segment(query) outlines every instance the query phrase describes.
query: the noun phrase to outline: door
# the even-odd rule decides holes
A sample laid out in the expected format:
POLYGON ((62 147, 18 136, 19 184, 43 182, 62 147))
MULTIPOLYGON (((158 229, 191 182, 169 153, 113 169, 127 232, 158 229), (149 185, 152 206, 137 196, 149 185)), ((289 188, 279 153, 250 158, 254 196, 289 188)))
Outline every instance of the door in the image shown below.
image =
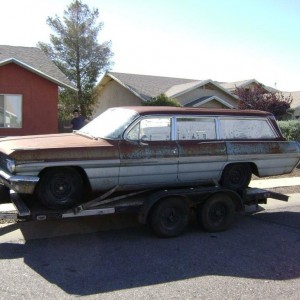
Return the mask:
POLYGON ((178 152, 177 142, 171 140, 171 136, 172 121, 171 117, 146 117, 141 120, 126 133, 124 139, 120 142, 119 146, 121 166, 120 165, 119 185, 129 188, 146 187, 158 187, 176 184, 177 180, 178 152))
POLYGON ((215 180, 220 180, 221 172, 227 160, 226 145, 224 141, 217 140, 216 127, 216 120, 212 117, 178 117, 176 120, 176 130, 179 153, 178 178, 179 182, 203 183, 215 180))

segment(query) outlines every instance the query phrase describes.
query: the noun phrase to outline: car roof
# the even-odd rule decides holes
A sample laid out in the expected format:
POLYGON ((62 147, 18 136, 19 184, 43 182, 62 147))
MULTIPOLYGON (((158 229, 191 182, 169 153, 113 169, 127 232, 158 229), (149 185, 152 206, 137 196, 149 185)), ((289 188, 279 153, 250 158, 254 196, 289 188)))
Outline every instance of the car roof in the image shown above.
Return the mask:
POLYGON ((251 110, 229 109, 222 109, 200 108, 180 107, 162 106, 123 106, 122 108, 130 109, 135 111, 141 115, 155 114, 159 115, 160 114, 192 115, 213 115, 240 116, 272 116, 272 114, 268 112, 256 110, 251 110))

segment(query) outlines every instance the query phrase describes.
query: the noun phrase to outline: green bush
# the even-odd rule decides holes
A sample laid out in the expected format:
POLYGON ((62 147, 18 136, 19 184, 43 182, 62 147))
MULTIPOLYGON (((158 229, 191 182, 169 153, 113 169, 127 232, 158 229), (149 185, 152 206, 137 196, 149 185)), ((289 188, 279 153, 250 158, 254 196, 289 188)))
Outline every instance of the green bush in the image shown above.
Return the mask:
POLYGON ((181 106, 177 99, 167 97, 165 94, 160 94, 159 96, 155 97, 148 101, 144 102, 143 103, 144 106, 173 106, 177 107, 181 106))
POLYGON ((281 130, 284 137, 288 140, 293 140, 300 141, 300 121, 296 120, 292 120, 288 121, 278 121, 278 124, 281 130))

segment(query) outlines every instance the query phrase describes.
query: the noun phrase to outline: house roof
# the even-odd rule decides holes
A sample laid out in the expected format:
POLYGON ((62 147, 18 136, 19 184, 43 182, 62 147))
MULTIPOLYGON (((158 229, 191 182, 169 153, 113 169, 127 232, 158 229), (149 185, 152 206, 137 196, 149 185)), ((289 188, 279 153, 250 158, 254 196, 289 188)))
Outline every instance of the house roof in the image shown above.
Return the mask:
POLYGON ((115 80, 132 92, 137 96, 143 100, 146 101, 163 93, 170 97, 176 97, 187 92, 199 87, 207 84, 211 84, 226 93, 232 97, 238 99, 230 93, 216 82, 209 79, 207 80, 201 80, 189 79, 166 77, 148 75, 130 74, 125 73, 109 72, 104 77, 100 83, 100 86, 105 84, 108 81, 107 76, 115 80))
POLYGON ((123 85, 123 86, 136 93, 144 100, 148 100, 161 94, 166 92, 176 85, 180 85, 199 81, 195 80, 178 78, 165 77, 146 75, 133 74, 110 72, 106 74, 123 85))
POLYGON ((222 87, 231 92, 232 92, 238 88, 242 88, 254 83, 255 84, 259 85, 262 84, 266 91, 271 92, 278 92, 280 91, 276 89, 268 86, 266 86, 256 80, 257 79, 250 79, 246 80, 231 82, 218 82, 222 87))
POLYGON ((26 47, 12 46, 0 45, 0 66, 5 65, 9 63, 14 63, 48 80, 53 82, 62 87, 69 88, 75 90, 77 90, 71 82, 51 60, 38 48, 34 47, 26 47))

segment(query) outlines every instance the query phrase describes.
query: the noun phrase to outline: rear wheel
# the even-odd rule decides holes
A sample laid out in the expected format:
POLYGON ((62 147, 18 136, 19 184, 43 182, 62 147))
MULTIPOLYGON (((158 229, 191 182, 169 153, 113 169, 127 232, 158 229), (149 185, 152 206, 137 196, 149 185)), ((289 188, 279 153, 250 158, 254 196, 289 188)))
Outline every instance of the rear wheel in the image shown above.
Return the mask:
POLYGON ((210 232, 218 232, 226 230, 232 224, 234 217, 234 204, 232 200, 228 195, 224 194, 215 194, 206 200, 204 204, 198 209, 197 214, 198 221, 202 225, 204 229, 210 232))
POLYGON ((247 188, 250 182, 252 174, 252 172, 251 168, 249 164, 233 164, 226 166, 223 172, 221 180, 221 185, 228 188, 236 190, 243 189, 247 188))
POLYGON ((77 171, 72 168, 53 168, 45 170, 41 175, 36 190, 36 195, 43 205, 49 208, 54 209, 65 209, 73 207, 81 201, 83 196, 83 181, 81 177, 77 171))
POLYGON ((189 208, 186 202, 179 198, 169 198, 159 201, 161 202, 157 203, 150 213, 149 220, 150 225, 155 234, 161 237, 173 237, 177 236, 184 231, 189 221, 189 208))

